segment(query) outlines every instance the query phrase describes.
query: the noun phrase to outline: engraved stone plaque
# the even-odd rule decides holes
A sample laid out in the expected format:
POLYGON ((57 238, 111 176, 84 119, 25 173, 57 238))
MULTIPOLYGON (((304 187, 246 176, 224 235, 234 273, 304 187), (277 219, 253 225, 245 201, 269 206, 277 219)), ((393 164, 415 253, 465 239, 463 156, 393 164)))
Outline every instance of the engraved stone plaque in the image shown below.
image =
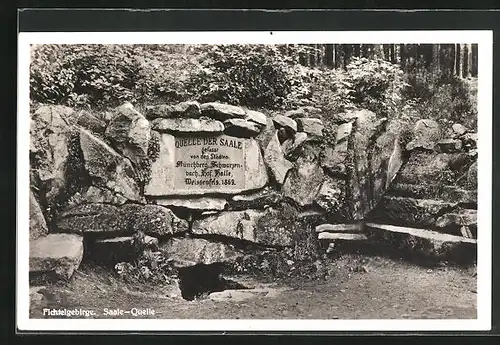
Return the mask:
POLYGON ((268 181, 266 169, 258 144, 254 139, 239 138, 225 135, 177 137, 167 134, 161 134, 160 147, 160 157, 153 163, 151 179, 145 189, 145 193, 151 196, 200 195, 213 193, 232 194, 247 190, 262 188, 268 181))

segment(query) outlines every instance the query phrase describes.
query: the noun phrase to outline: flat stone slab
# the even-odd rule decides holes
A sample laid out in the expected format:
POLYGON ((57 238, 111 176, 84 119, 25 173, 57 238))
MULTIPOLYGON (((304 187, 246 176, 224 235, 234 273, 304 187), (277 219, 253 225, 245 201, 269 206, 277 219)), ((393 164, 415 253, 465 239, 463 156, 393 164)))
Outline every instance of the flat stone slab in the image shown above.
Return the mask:
POLYGON ((160 150, 158 159, 152 165, 151 179, 145 187, 145 195, 152 196, 199 195, 216 193, 225 194, 234 194, 259 189, 265 186, 268 181, 267 172, 258 142, 254 139, 232 137, 227 135, 196 137, 175 137, 166 133, 160 135, 160 150))
POLYGON ((200 104, 195 101, 188 101, 172 105, 168 104, 163 104, 152 106, 147 106, 145 110, 145 116, 150 119, 161 118, 173 118, 186 117, 197 118, 201 116, 200 104))
MULTIPOLYGON (((86 250, 86 254, 93 260, 100 263, 109 264, 115 264, 119 262, 128 262, 137 259, 137 254, 134 249, 134 236, 124 236, 113 238, 97 239, 89 244, 86 250)), ((146 235, 141 246, 148 248, 157 248, 158 244, 158 239, 146 235)))
POLYGON ((363 226, 360 222, 355 224, 322 224, 315 227, 316 232, 361 232, 363 228, 363 226))
POLYGON ((276 127, 281 127, 285 128, 289 130, 293 133, 296 133, 298 129, 296 121, 289 117, 281 115, 275 115, 277 116, 273 117, 273 123, 274 121, 276 127))
POLYGON ((267 117, 264 113, 256 111, 250 110, 246 110, 246 114, 245 119, 249 121, 253 122, 261 126, 266 126, 267 124, 267 117))
POLYGON ((275 133, 270 140, 264 151, 264 159, 266 164, 269 168, 277 183, 281 185, 284 181, 286 177, 289 170, 293 168, 293 163, 286 159, 284 155, 283 149, 279 141, 277 133, 275 133))
POLYGON ((185 199, 179 198, 157 199, 155 200, 157 204, 169 207, 169 206, 186 208, 193 210, 224 210, 227 204, 227 200, 222 198, 201 197, 199 198, 193 198, 185 199))
POLYGON ((283 198, 281 194, 277 191, 271 188, 267 187, 251 194, 242 194, 236 195, 231 198, 229 202, 231 209, 235 210, 254 209, 262 209, 268 206, 273 206, 279 203, 283 198))
POLYGON ((171 119, 163 119, 159 118, 152 121, 152 128, 159 132, 174 133, 209 133, 214 134, 223 132, 225 127, 223 123, 217 120, 200 118, 200 119, 187 118, 171 119))
POLYGON ((397 248, 411 251, 441 260, 449 260, 457 262, 471 262, 477 258, 477 243, 474 239, 451 235, 429 230, 381 224, 373 223, 365 223, 365 231, 369 240, 388 244, 397 248))
POLYGON ((233 118, 246 118, 247 114, 244 109, 237 106, 222 103, 214 102, 205 103, 200 105, 201 112, 203 116, 208 116, 208 117, 222 121, 233 118))
POLYGON ((312 118, 299 118, 298 120, 297 118, 298 130, 300 132, 304 132, 308 134, 318 136, 322 136, 324 127, 323 123, 320 119, 312 118))
POLYGON ((318 234, 318 239, 321 240, 335 240, 354 241, 362 241, 367 240, 367 236, 363 234, 351 233, 338 233, 322 232, 318 234))
POLYGON ((224 133, 231 136, 240 137, 246 138, 255 136, 259 134, 261 129, 256 123, 242 119, 235 118, 237 119, 229 119, 224 122, 225 129, 224 133))
POLYGON ((166 257, 173 259, 174 263, 177 267, 189 267, 201 264, 208 265, 218 263, 231 262, 238 258, 241 254, 232 247, 219 242, 212 242, 204 239, 196 238, 173 238, 165 243, 160 245, 160 250, 164 253, 166 257))
POLYGON ((55 273, 55 276, 60 279, 69 279, 80 264, 83 257, 83 237, 72 234, 50 234, 30 242, 29 265, 29 269, 30 273, 55 273))

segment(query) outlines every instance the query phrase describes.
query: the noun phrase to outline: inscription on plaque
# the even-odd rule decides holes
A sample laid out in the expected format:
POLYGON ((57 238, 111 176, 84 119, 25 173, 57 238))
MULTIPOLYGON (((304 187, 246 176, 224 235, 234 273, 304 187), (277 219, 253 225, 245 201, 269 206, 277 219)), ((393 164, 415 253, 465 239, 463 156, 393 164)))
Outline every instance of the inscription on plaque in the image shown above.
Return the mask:
POLYGON ((245 189, 245 144, 243 140, 238 138, 226 136, 218 136, 216 137, 179 137, 175 138, 175 148, 174 155, 175 159, 174 172, 176 189, 183 190, 224 190, 245 189))

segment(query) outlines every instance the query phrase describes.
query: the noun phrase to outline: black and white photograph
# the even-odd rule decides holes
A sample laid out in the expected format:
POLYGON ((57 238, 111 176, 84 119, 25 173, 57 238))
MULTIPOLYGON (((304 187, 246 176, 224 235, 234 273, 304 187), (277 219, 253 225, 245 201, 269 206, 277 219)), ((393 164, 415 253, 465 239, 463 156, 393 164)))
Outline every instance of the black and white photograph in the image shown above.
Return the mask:
POLYGON ((163 330, 226 329, 387 330, 392 329, 485 329, 489 328, 491 269, 490 182, 491 134, 478 132, 491 126, 491 49, 491 32, 463 31, 426 33, 416 31, 379 34, 375 32, 294 32, 224 33, 114 33, 81 35, 25 34, 19 49, 19 207, 24 207, 24 220, 18 223, 18 312, 24 323, 38 329, 155 329, 163 330))

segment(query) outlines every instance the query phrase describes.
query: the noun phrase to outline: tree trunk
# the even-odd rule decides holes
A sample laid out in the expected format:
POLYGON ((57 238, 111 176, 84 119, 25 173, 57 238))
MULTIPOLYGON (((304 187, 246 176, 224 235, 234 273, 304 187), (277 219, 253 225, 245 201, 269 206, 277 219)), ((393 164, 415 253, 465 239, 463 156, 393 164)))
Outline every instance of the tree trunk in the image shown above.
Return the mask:
POLYGON ((472 47, 472 75, 473 77, 477 77, 478 75, 478 44, 473 44, 472 47))
POLYGON ((439 72, 440 68, 440 57, 439 59, 440 45, 438 44, 434 44, 432 48, 433 51, 432 56, 432 67, 433 73, 435 73, 439 72))
POLYGON ((473 58, 472 57, 472 44, 467 44, 467 76, 468 78, 472 76, 473 63, 472 62, 473 58))
POLYGON ((459 63, 459 67, 458 74, 462 79, 464 76, 464 70, 465 46, 464 44, 460 44, 460 50, 459 63))
POLYGON ((334 68, 335 66, 335 45, 333 44, 326 44, 325 49, 325 62, 327 67, 330 68, 334 68))

